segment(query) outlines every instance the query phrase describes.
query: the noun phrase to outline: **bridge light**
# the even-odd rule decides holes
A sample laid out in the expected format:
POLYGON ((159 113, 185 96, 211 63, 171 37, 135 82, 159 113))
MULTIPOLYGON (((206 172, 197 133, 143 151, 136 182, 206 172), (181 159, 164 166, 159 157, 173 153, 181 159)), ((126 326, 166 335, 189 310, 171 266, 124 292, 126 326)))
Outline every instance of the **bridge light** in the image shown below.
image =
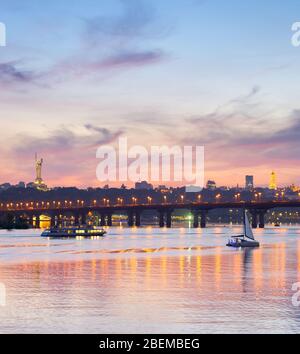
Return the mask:
POLYGON ((132 203, 135 204, 136 204, 137 200, 137 198, 133 197, 132 198, 132 203))

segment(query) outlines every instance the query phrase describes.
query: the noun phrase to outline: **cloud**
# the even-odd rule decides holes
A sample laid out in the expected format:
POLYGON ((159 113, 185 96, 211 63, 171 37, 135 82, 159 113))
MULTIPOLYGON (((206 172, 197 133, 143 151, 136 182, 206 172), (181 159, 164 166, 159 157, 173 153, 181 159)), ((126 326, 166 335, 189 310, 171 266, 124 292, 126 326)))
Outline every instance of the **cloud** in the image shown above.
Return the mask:
POLYGON ((120 15, 114 16, 97 16, 84 20, 84 33, 78 55, 69 57, 58 63, 54 67, 51 71, 51 76, 55 76, 61 79, 69 79, 88 76, 92 76, 97 79, 120 70, 126 70, 132 68, 136 68, 161 62, 167 58, 166 53, 160 48, 148 43, 158 38, 165 36, 168 31, 156 21, 156 15, 154 9, 146 5, 144 1, 133 0, 129 1, 120 1, 122 8, 120 15))
POLYGON ((153 7, 149 6, 143 0, 120 0, 120 2, 122 9, 120 16, 97 16, 85 20, 86 25, 84 35, 84 40, 95 45, 101 45, 104 39, 106 42, 108 39, 111 46, 120 45, 137 40, 151 38, 159 36, 163 33, 162 27, 155 22, 156 18, 156 13, 153 7))
POLYGON ((100 66, 107 68, 110 68, 137 66, 145 65, 157 62, 164 58, 164 54, 159 51, 146 51, 144 52, 135 52, 121 53, 115 56, 108 57, 100 63, 100 66))
POLYGON ((96 178, 96 169, 98 162, 96 158, 96 148, 101 145, 112 144, 116 142, 118 137, 123 133, 121 130, 114 131, 96 125, 86 124, 85 126, 75 127, 77 129, 72 130, 64 126, 50 133, 44 137, 39 137, 22 134, 15 137, 16 144, 1 157, 0 162, 2 166, 9 166, 10 171, 14 171, 13 175, 20 179, 28 181, 33 179, 34 165, 34 156, 36 152, 45 159, 46 177, 47 181, 52 185, 67 185, 75 181, 80 185, 94 185, 97 183, 96 178))
POLYGON ((120 130, 116 131, 111 131, 110 129, 99 127, 91 124, 87 124, 79 129, 83 132, 79 134, 66 127, 62 127, 54 131, 47 136, 42 138, 25 135, 19 135, 18 138, 19 144, 13 149, 18 156, 26 157, 30 156, 37 151, 42 154, 51 154, 55 156, 58 154, 64 154, 70 151, 74 152, 77 149, 81 151, 89 149, 96 146, 108 144, 113 142, 124 132, 120 130))
POLYGON ((118 70, 122 70, 156 63, 161 61, 166 57, 161 51, 149 51, 147 52, 124 52, 98 59, 95 61, 83 60, 81 59, 77 62, 73 60, 71 62, 67 61, 56 66, 53 72, 55 76, 62 78, 67 78, 71 79, 75 77, 77 78, 91 76, 98 78, 103 77, 109 73, 115 72, 118 70))
POLYGON ((19 63, 15 61, 10 61, 12 62, 8 62, 0 63, 0 82, 3 83, 7 84, 12 83, 29 83, 33 82, 36 78, 36 76, 33 71, 30 71, 19 68, 18 65, 19 63))
POLYGON ((181 143, 184 145, 204 145, 206 150, 207 164, 211 169, 224 169, 232 170, 234 166, 254 168, 268 165, 293 166, 300 161, 300 148, 299 144, 300 134, 300 110, 296 110, 289 113, 277 120, 268 112, 263 112, 260 108, 259 100, 252 100, 255 98, 259 99, 260 87, 254 87, 248 94, 234 99, 219 107, 214 111, 210 113, 186 119, 187 128, 182 135, 181 143))
POLYGON ((67 81, 90 78, 98 81, 116 74, 123 70, 127 70, 155 64, 162 62, 168 57, 161 47, 153 44, 153 40, 166 35, 165 26, 160 26, 155 9, 141 0, 120 1, 120 11, 117 15, 103 16, 95 16, 83 20, 82 36, 80 37, 79 46, 74 52, 55 62, 52 66, 45 68, 39 72, 32 70, 23 70, 23 61, 13 61, 0 64, 0 84, 10 84, 15 89, 22 89, 24 84, 33 83, 40 88, 50 88, 67 81))

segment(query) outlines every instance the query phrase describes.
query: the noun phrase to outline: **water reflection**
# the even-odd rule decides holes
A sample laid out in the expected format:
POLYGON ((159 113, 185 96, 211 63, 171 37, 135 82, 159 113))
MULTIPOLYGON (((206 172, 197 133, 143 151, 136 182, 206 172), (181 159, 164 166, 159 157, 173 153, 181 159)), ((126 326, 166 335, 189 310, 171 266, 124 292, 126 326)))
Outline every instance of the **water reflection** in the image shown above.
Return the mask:
MULTIPOLYGON (((61 245, 58 240, 42 245, 49 248, 50 257, 43 260, 39 259, 9 264, 2 261, 0 265, 0 281, 6 285, 8 305, 0 310, 0 332, 66 332, 79 333, 84 332, 125 333, 148 332, 180 333, 191 332, 195 333, 216 332, 297 332, 300 328, 298 309, 291 307, 291 284, 299 280, 300 260, 300 242, 288 229, 285 240, 273 234, 262 240, 262 247, 258 249, 232 250, 224 247, 228 231, 218 229, 218 236, 212 230, 201 236, 201 245, 196 232, 193 238, 186 233, 183 240, 183 230, 163 232, 164 238, 158 238, 155 230, 146 229, 142 235, 139 230, 123 239, 116 230, 115 243, 87 240, 78 243, 68 242, 61 245), (59 251, 59 258, 55 258, 56 252, 54 245, 64 248, 59 251), (107 245, 114 245, 114 251, 107 245), (104 249, 97 248, 105 245, 104 249)), ((33 238, 31 250, 42 248, 41 240, 33 238)), ((28 250, 30 243, 28 239, 18 245, 19 250, 26 245, 28 250)), ((12 249, 5 243, 0 245, 9 253, 12 249)))

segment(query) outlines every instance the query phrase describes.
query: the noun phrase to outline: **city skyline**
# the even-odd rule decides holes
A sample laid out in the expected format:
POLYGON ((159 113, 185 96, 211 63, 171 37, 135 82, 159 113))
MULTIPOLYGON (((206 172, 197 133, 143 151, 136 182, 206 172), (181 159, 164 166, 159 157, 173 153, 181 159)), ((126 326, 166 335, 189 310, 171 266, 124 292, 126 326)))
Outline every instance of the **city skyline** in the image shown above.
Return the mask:
MULTIPOLYGON (((298 187, 293 183, 289 185, 277 184, 277 175, 275 171, 272 171, 269 175, 269 184, 263 185, 257 185, 254 183, 255 177, 254 175, 244 175, 244 185, 235 184, 227 185, 218 184, 215 179, 209 179, 204 183, 204 188, 210 189, 213 183, 215 189, 224 187, 229 188, 239 188, 249 190, 257 188, 268 188, 271 190, 276 190, 277 188, 292 187, 298 187)), ((32 181, 28 182, 19 179, 17 184, 13 184, 9 181, 1 182, 0 185, 10 184, 12 186, 20 186, 32 188, 36 188, 42 190, 46 190, 48 189, 42 177, 42 166, 45 160, 42 158, 38 160, 36 153, 35 158, 35 162, 36 174, 32 181)), ((119 187, 115 182, 111 186, 107 183, 102 183, 96 187, 105 188, 105 187, 118 188, 131 188, 139 186, 139 189, 143 189, 142 186, 146 186, 147 190, 151 185, 151 189, 160 187, 165 186, 168 188, 173 187, 187 187, 187 185, 174 185, 174 183, 163 182, 158 184, 156 183, 151 183, 151 181, 144 180, 140 180, 135 182, 130 182, 127 184, 122 183, 119 187)), ((62 187, 81 187, 74 185, 64 186, 54 185, 49 188, 62 187)), ((94 186, 87 186, 90 188, 94 186)))
POLYGON ((218 185, 244 185, 245 175, 255 175, 255 185, 268 186, 270 171, 277 171, 279 185, 300 184, 298 134, 300 122, 296 72, 299 65, 298 57, 300 50, 291 45, 291 27, 300 12, 300 2, 291 1, 283 7, 273 1, 220 1, 165 1, 161 3, 144 0, 122 1, 116 0, 100 4, 94 1, 54 1, 41 7, 35 1, 21 2, 3 0, 1 6, 1 22, 5 23, 7 31, 7 46, 0 48, 0 85, 2 92, 0 103, 3 133, 0 160, 2 169, 1 182, 16 183, 20 180, 32 181, 32 157, 37 150, 47 160, 46 173, 48 185, 95 187, 103 185, 96 180, 96 149, 102 144, 114 144, 120 136, 127 136, 130 144, 153 145, 196 144, 205 146, 205 180, 215 179, 218 185))

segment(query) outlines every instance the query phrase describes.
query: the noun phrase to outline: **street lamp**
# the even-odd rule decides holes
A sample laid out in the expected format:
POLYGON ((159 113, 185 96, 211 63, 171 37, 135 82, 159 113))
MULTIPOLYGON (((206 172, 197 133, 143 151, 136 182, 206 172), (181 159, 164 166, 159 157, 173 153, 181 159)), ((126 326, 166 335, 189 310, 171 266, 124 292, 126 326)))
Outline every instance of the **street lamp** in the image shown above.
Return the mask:
POLYGON ((118 197, 117 199, 117 203, 118 205, 122 205, 123 203, 123 198, 118 197))
POLYGON ((135 204, 136 204, 137 200, 137 198, 133 197, 132 198, 132 203, 135 204))
POLYGON ((261 200, 262 194, 261 192, 258 193, 259 197, 259 200, 261 200))

